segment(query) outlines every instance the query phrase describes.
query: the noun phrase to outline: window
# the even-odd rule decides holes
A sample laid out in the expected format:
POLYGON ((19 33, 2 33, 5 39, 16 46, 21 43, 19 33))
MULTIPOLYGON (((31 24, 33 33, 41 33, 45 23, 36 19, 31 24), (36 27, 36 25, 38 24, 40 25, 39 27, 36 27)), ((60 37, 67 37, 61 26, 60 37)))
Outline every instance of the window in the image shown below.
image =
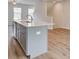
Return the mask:
POLYGON ((30 22, 32 17, 33 19, 34 8, 28 8, 28 20, 30 20, 30 22))
POLYGON ((29 15, 33 16, 34 10, 34 8, 28 8, 28 15, 29 15))
POLYGON ((21 19, 21 8, 14 8, 14 20, 19 19, 21 19))

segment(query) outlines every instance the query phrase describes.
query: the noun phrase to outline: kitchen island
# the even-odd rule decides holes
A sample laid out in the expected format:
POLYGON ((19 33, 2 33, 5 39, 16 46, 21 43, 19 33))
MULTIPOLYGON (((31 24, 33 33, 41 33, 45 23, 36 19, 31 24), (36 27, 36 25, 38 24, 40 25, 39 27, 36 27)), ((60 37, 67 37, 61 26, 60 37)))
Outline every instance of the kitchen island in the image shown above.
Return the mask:
POLYGON ((48 26, 52 24, 46 22, 40 21, 32 21, 32 23, 28 23, 25 21, 19 20, 15 20, 14 23, 14 36, 15 36, 22 47, 24 51, 27 56, 30 56, 30 59, 31 59, 45 53, 48 51, 48 26))

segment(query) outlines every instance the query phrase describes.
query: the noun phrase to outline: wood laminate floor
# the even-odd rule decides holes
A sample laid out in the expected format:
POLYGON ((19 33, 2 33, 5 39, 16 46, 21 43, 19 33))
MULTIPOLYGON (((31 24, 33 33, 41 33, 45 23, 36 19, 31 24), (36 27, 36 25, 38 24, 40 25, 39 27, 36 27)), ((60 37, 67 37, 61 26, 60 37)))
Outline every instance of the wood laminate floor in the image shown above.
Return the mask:
MULTIPOLYGON (((65 29, 57 28, 59 29, 49 30, 48 35, 48 52, 39 56, 35 58, 32 59, 70 59, 70 47, 69 49, 70 44, 69 46, 70 42, 69 44, 70 38, 70 31, 65 29)), ((23 51, 19 45, 16 40, 11 39, 9 43, 9 45, 8 49, 9 47, 8 52, 9 56, 8 54, 9 59, 27 59, 27 58, 23 52, 23 51)))

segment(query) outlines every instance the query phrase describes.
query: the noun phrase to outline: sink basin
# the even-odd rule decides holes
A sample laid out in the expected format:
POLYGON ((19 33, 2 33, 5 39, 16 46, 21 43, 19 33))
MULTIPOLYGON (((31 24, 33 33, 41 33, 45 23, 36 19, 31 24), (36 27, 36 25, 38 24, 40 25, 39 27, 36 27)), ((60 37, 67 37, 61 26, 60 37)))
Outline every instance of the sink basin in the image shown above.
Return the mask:
POLYGON ((22 20, 19 22, 26 23, 33 23, 29 20, 22 20))
POLYGON ((28 26, 32 26, 32 22, 27 20, 20 20, 20 22, 28 26))

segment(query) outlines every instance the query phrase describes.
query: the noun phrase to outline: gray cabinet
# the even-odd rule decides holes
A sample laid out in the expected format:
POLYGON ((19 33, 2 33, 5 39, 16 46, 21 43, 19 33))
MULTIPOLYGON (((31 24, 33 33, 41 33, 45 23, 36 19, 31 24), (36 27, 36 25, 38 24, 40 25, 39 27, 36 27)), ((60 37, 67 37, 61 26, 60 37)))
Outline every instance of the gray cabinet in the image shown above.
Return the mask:
POLYGON ((31 58, 33 58, 47 52, 48 50, 48 30, 47 26, 40 26, 30 27, 26 27, 17 23, 16 26, 16 36, 18 40, 21 44, 21 45, 23 48, 26 54, 26 55, 30 55, 31 58))
POLYGON ((47 52, 48 48, 48 39, 47 41, 48 37, 48 33, 47 26, 40 26, 36 27, 29 27, 28 30, 28 43, 27 41, 28 45, 27 47, 28 53, 29 54, 31 55, 31 57, 35 57, 40 55, 46 52, 47 52))

